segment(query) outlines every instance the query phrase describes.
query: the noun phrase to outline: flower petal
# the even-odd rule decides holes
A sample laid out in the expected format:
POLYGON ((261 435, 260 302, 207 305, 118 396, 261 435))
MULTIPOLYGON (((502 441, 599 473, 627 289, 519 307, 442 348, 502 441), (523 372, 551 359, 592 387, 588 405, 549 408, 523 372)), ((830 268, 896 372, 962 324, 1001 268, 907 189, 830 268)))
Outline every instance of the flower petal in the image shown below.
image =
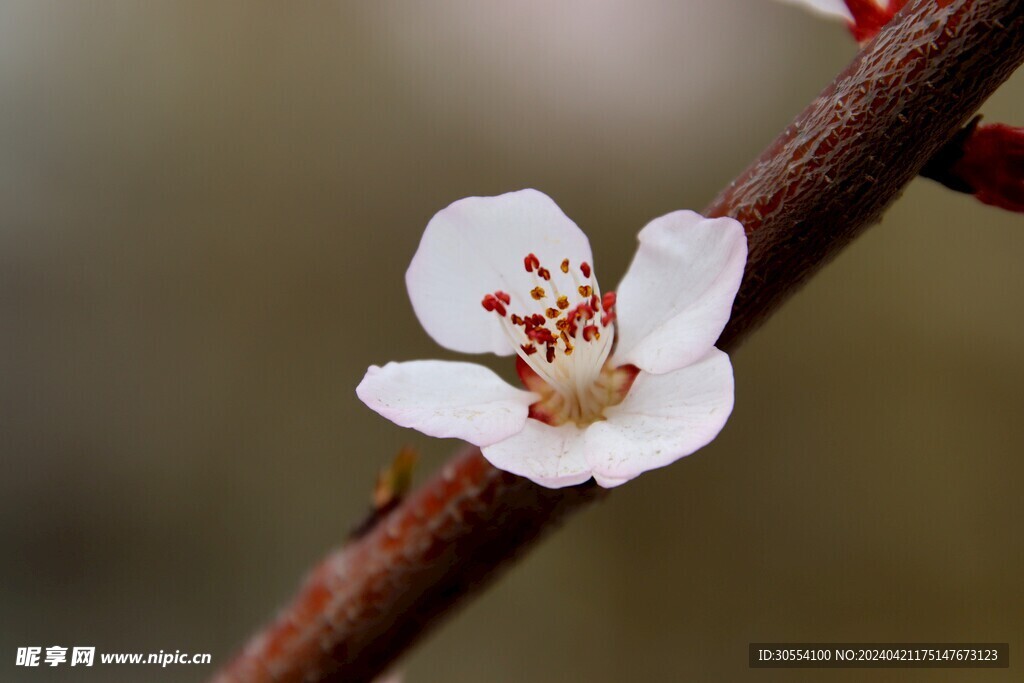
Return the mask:
POLYGON ((522 431, 503 441, 483 448, 482 452, 486 459, 497 468, 529 479, 547 488, 559 488, 579 484, 591 478, 591 472, 583 452, 583 433, 575 424, 569 423, 555 427, 530 418, 522 431))
POLYGON ((371 366, 356 390, 358 397, 370 408, 398 425, 415 429, 430 436, 445 438, 458 438, 479 446, 495 443, 520 431, 527 419, 529 405, 538 399, 534 394, 514 388, 488 368, 472 363, 427 360, 399 363, 389 363, 383 367, 371 366))
POLYGON ((435 215, 429 223, 406 275, 406 283, 415 313, 428 334, 443 347, 463 353, 492 353, 509 355, 515 352, 495 314, 484 310, 480 303, 486 294, 501 290, 513 297, 510 311, 533 311, 538 303, 528 299, 535 277, 524 268, 524 258, 533 252, 557 281, 564 278, 568 289, 573 288, 572 280, 558 268, 566 257, 576 267, 581 260, 593 264, 588 238, 547 195, 528 189, 493 197, 470 197, 455 202, 435 215))
POLYGON ((727 354, 717 349, 713 350, 695 364, 671 373, 659 375, 640 373, 622 403, 605 410, 606 420, 592 424, 585 433, 585 452, 596 479, 601 486, 618 485, 648 470, 664 466, 703 447, 715 438, 725 424, 733 408, 734 392, 732 368, 727 354))
POLYGON ((841 18, 846 20, 852 22, 853 18, 844 0, 781 0, 788 4, 799 5, 809 9, 814 12, 824 15, 841 18))
POLYGON ((595 472, 593 475, 595 480, 598 485, 604 488, 613 488, 618 486, 631 480, 634 477, 619 478, 611 477, 607 477, 601 474, 595 472))
POLYGON ((617 291, 618 344, 613 361, 615 365, 632 364, 647 372, 666 373, 686 366, 702 357, 713 346, 729 318, 733 301, 741 280, 747 253, 746 239, 742 226, 731 218, 707 219, 691 211, 677 211, 651 221, 639 234, 640 246, 617 291))

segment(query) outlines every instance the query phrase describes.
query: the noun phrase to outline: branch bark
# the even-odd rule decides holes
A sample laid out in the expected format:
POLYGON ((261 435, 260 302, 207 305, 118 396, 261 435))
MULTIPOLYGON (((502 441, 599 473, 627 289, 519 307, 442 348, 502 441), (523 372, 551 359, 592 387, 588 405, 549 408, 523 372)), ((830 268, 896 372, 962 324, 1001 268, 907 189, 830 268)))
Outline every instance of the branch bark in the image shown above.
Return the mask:
MULTIPOLYGON (((1024 59, 1024 4, 1018 0, 913 0, 738 178, 709 205, 706 214, 735 216, 746 227, 750 247, 748 264, 731 319, 718 346, 733 349, 794 291, 877 218, 902 189, 1024 59)), ((366 534, 327 557, 307 579, 295 600, 214 679, 217 683, 327 681, 363 682, 372 680, 420 636, 474 592, 481 589, 532 543, 572 512, 606 495, 593 484, 551 491, 492 468, 474 448, 458 456, 366 534)))

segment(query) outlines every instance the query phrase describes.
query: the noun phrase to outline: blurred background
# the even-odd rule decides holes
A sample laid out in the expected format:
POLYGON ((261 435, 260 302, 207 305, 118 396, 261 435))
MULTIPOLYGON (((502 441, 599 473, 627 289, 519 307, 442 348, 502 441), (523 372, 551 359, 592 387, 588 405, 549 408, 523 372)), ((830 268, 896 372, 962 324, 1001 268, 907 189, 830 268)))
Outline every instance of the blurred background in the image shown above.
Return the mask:
MULTIPOLYGON (((768 0, 385 1, 368 3, 2 1, 0 12, 0 671, 4 680, 201 681, 214 672, 203 666, 19 669, 13 665, 17 646, 94 645, 101 652, 209 651, 218 666, 291 595, 304 574, 366 511, 375 474, 406 443, 422 451, 421 480, 457 447, 394 427, 358 403, 353 390, 369 363, 447 356, 419 329, 402 278, 428 218, 455 199, 535 186, 552 196, 591 237, 601 280, 610 288, 626 269, 640 227, 668 210, 704 207, 855 54, 844 28, 768 0)), ((706 450, 632 483, 574 519, 400 663, 408 682, 488 682, 865 679, 866 673, 746 669, 750 641, 1010 641, 1013 670, 872 671, 871 680, 1019 681, 1024 645, 1024 419, 1023 220, 918 179, 885 217, 734 354, 738 406, 722 436, 706 450)), ((989 119, 1024 124, 1024 74, 1019 74, 983 108, 989 119)), ((512 364, 487 361, 507 377, 512 364)))

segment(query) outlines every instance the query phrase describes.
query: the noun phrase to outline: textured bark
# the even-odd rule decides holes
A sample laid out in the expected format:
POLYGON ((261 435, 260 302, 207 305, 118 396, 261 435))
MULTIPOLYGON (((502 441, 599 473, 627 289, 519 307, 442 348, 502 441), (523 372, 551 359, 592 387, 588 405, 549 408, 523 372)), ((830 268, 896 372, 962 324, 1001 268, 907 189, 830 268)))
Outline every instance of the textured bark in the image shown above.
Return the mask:
POLYGON ((815 101, 810 104, 769 148, 711 203, 708 214, 735 216, 747 229, 751 254, 730 322, 718 345, 729 348, 763 321, 790 294, 882 214, 882 210, 964 124, 991 93, 1016 69, 1024 51, 1024 1, 916 0, 904 8, 815 101))
MULTIPOLYGON (((718 345, 733 348, 799 286, 878 217, 883 209, 1024 59, 1024 3, 1019 0, 913 0, 769 148, 712 203, 707 214, 735 216, 746 226, 751 246, 748 265, 732 317, 718 345)), ((370 681, 408 646, 569 513, 605 494, 592 484, 554 492, 490 467, 474 449, 459 456, 367 533, 328 557, 310 576, 293 603, 215 678, 216 682, 370 681)))
POLYGON ((544 532, 554 527, 566 514, 607 494, 593 483, 562 490, 547 489, 492 467, 475 448, 468 448, 366 534, 331 554, 310 574, 295 601, 284 609, 274 624, 248 644, 246 648, 215 680, 219 683, 328 681, 369 682, 445 612, 476 590, 544 532))

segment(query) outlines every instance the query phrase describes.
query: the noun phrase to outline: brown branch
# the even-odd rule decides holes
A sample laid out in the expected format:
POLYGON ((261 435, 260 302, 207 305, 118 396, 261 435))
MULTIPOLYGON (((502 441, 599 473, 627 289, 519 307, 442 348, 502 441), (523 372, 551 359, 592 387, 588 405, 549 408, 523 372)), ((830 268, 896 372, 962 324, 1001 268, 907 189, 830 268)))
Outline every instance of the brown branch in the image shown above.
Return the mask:
MULTIPOLYGON (((913 0, 777 140, 710 205, 708 214, 735 216, 746 226, 751 244, 748 265, 732 318, 718 345, 733 349, 791 293, 879 216, 882 210, 1024 59, 1024 3, 1019 0, 913 0)), ((460 455, 361 538, 330 555, 307 580, 296 599, 214 679, 220 683, 248 681, 370 681, 443 616, 480 588, 566 515, 603 495, 593 484, 566 490, 548 490, 490 467, 475 450, 460 455)))

